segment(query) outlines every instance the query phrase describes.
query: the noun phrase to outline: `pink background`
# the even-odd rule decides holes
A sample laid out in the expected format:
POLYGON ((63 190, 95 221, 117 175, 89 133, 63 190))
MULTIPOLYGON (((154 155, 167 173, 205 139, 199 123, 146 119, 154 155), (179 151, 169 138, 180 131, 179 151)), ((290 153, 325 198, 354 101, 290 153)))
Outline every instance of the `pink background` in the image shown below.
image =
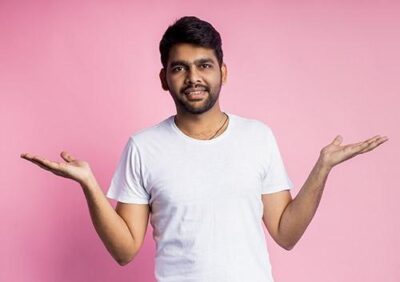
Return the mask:
POLYGON ((345 144, 357 142, 378 134, 390 137, 388 141, 373 151, 356 157, 335 167, 330 175, 317 213, 299 243, 289 252, 282 249, 266 234, 276 282, 291 281, 382 281, 389 282, 400 281, 399 255, 400 251, 399 186, 394 176, 399 175, 398 162, 400 154, 398 145, 400 49, 400 6, 394 1, 324 1, 323 5, 314 1, 246 1, 234 3, 230 1, 142 1, 21 1, 1 0, 0 5, 0 117, 2 136, 0 141, 1 167, 0 281, 154 281, 153 275, 155 248, 150 224, 147 232, 145 244, 135 261, 121 268, 108 253, 97 235, 91 222, 85 198, 78 184, 68 179, 61 178, 19 157, 23 151, 60 161, 59 153, 63 150, 89 162, 102 188, 106 191, 127 138, 137 130, 150 126, 175 113, 175 107, 169 93, 162 91, 158 76, 161 67, 158 45, 164 31, 176 18, 186 15, 195 15, 210 22, 220 31, 229 75, 220 97, 222 110, 266 122, 275 132, 288 173, 295 185, 292 196, 297 194, 317 159, 320 149, 341 133, 345 144))

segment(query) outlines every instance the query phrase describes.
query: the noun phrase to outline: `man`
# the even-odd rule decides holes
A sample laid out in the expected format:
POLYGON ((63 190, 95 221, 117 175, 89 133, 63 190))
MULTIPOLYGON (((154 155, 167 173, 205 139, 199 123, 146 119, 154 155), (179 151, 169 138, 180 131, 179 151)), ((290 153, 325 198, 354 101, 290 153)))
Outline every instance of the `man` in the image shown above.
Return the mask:
POLYGON ((162 88, 170 93, 176 105, 177 114, 169 117, 156 125, 129 136, 106 196, 118 200, 115 211, 106 198, 87 162, 79 160, 64 151, 60 155, 67 163, 53 162, 27 153, 20 156, 58 175, 72 179, 80 183, 86 197, 94 227, 109 252, 120 265, 126 265, 137 255, 143 243, 150 213, 156 244, 156 258, 155 277, 159 282, 176 281, 238 281, 264 282, 273 280, 262 223, 277 243, 286 250, 292 249, 306 229, 317 209, 330 170, 336 165, 359 154, 370 151, 389 139, 378 135, 358 143, 341 146, 342 139, 340 135, 320 151, 320 155, 309 176, 296 197, 292 199, 290 191, 292 183, 287 175, 273 132, 265 123, 221 111, 218 100, 220 91, 227 78, 227 67, 223 60, 220 35, 210 24, 195 17, 182 17, 167 29, 160 43, 161 60, 163 65, 160 74, 162 88))

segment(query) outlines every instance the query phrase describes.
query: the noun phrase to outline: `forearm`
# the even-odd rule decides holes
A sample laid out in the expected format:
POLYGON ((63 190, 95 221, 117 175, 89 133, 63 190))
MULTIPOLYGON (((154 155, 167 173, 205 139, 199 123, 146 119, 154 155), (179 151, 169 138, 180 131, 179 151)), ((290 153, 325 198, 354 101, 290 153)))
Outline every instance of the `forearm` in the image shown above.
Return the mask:
POLYGON ((321 159, 318 159, 306 181, 297 195, 285 209, 281 217, 278 230, 278 236, 283 245, 288 247, 289 250, 296 244, 303 234, 311 221, 318 207, 325 185, 328 175, 331 169, 323 163, 321 159))
POLYGON ((126 223, 113 208, 102 191, 95 178, 94 178, 81 185, 87 201, 90 214, 95 229, 108 251, 119 264, 123 265, 133 258, 136 251, 134 239, 126 223))

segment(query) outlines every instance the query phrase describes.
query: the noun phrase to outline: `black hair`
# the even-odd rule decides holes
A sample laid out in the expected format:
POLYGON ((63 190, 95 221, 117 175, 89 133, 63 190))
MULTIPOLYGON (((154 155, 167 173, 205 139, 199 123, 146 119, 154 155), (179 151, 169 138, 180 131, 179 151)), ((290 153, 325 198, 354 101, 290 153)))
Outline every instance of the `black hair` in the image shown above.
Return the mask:
POLYGON ((161 63, 166 70, 169 57, 169 52, 174 45, 181 43, 187 43, 206 48, 210 48, 213 49, 220 67, 223 61, 222 41, 219 32, 209 23, 194 16, 185 16, 175 21, 173 25, 170 25, 164 34, 160 42, 159 47, 161 58, 161 63))

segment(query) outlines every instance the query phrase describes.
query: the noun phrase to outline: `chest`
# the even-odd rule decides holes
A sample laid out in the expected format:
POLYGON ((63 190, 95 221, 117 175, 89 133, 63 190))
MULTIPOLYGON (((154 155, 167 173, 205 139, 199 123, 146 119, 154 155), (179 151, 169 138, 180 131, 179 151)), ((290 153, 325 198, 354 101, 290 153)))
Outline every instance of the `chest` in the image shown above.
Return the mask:
POLYGON ((163 206, 170 205, 181 205, 199 202, 206 202, 214 199, 248 196, 260 197, 261 193, 261 181, 263 173, 263 163, 266 160, 253 148, 246 149, 242 148, 239 150, 222 150, 204 149, 200 151, 192 150, 184 150, 172 152, 164 152, 156 158, 148 172, 145 182, 146 188, 151 196, 150 203, 163 206))

